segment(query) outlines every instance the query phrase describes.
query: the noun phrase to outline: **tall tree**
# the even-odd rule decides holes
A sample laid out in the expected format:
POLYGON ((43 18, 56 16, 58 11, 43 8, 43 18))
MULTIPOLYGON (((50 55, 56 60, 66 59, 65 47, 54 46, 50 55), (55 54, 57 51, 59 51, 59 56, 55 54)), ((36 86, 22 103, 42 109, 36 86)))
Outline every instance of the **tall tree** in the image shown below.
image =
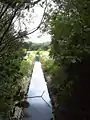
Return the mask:
POLYGON ((90 14, 89 16, 90 10, 90 2, 87 0, 62 0, 57 0, 53 2, 55 2, 56 8, 55 8, 51 10, 51 7, 47 14, 46 20, 46 24, 48 28, 48 30, 52 37, 52 48, 51 53, 55 61, 60 67, 57 73, 55 75, 54 73, 53 82, 60 84, 60 88, 58 88, 57 98, 60 105, 68 106, 68 112, 70 111, 71 115, 68 113, 68 117, 64 119, 70 120, 79 119, 90 119, 89 113, 90 115, 89 100, 90 99, 89 94, 90 90, 89 85, 90 84, 89 80, 90 78, 89 73, 90 65, 89 67, 90 53, 90 39, 89 41, 90 35, 90 14), (64 72, 68 76, 67 78, 61 77, 63 75, 62 72, 64 72), (63 65, 63 70, 61 69, 62 67, 63 65))
MULTIPOLYGON (((28 9, 33 7, 41 1, 41 0, 32 1, 16 0, 0 0, 0 111, 3 112, 8 111, 8 108, 9 110, 11 104, 15 97, 15 95, 17 92, 19 86, 22 80, 24 74, 20 71, 20 67, 23 59, 25 55, 24 47, 25 49, 24 42, 24 37, 28 36, 27 35, 27 31, 22 31, 21 29, 18 31, 15 30, 15 26, 14 25, 15 21, 21 19, 22 14, 22 10, 28 9)), ((26 62, 25 64, 27 65, 26 62)))

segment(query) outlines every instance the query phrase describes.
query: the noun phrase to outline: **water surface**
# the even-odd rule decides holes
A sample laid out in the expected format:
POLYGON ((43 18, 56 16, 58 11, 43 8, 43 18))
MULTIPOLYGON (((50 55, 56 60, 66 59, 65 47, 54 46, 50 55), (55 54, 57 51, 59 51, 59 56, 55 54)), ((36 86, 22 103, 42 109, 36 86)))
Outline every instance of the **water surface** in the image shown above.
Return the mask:
POLYGON ((43 72, 41 67, 41 63, 37 61, 36 61, 34 66, 32 75, 31 82, 28 93, 28 99, 27 99, 30 104, 30 107, 25 109, 25 114, 27 114, 26 117, 25 116, 23 120, 50 120, 52 116, 52 107, 48 91, 46 83, 44 77, 43 72))

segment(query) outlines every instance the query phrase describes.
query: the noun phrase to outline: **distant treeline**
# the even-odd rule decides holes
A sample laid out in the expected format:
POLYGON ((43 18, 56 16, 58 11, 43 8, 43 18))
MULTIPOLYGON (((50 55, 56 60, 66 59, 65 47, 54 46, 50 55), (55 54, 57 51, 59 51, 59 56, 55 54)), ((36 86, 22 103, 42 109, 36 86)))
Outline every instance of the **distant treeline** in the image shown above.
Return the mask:
POLYGON ((26 48, 28 50, 48 50, 50 47, 50 42, 40 43, 36 43, 28 42, 24 42, 23 44, 24 48, 26 48))

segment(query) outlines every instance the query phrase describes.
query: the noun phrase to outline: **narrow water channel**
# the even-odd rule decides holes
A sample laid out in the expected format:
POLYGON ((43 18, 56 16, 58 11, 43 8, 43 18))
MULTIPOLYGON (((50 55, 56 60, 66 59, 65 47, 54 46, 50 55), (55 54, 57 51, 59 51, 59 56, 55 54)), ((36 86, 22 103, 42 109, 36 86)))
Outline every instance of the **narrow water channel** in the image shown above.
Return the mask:
POLYGON ((45 81, 43 72, 41 67, 41 63, 37 61, 36 61, 34 66, 32 75, 31 82, 28 93, 28 98, 27 100, 30 104, 29 108, 26 108, 25 112, 27 112, 25 113, 29 115, 25 116, 23 120, 50 120, 52 117, 52 107, 48 91, 46 82, 45 81))

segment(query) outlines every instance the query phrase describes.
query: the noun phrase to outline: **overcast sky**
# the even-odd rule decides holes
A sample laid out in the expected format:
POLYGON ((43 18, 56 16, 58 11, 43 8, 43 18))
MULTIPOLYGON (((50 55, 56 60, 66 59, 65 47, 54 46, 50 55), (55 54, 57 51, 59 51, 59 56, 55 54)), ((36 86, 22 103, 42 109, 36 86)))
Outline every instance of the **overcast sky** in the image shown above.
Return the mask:
MULTIPOLYGON (((35 29, 39 24, 41 20, 44 10, 45 9, 39 6, 35 6, 33 14, 32 15, 34 16, 30 17, 30 15, 31 11, 28 12, 27 10, 24 11, 25 17, 26 15, 25 19, 22 19, 22 23, 24 22, 26 25, 28 29, 28 32, 32 31, 34 27, 35 29)), ((29 39, 27 39, 27 41, 31 41, 37 43, 41 43, 49 41, 51 41, 51 36, 49 34, 45 33, 42 35, 41 36, 40 30, 37 30, 37 31, 30 35, 29 34, 29 39)), ((23 24, 21 26, 24 31, 25 29, 25 25, 23 24)), ((17 28, 18 30, 18 20, 16 23, 17 28)))

